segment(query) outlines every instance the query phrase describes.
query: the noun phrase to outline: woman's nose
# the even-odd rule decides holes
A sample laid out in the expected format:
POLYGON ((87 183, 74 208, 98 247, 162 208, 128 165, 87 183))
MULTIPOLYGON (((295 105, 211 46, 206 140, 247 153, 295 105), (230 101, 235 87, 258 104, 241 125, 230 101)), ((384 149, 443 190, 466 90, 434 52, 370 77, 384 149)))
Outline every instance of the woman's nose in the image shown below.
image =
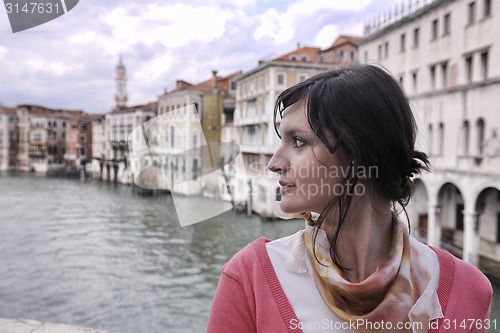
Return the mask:
POLYGON ((288 163, 285 158, 281 155, 280 150, 279 148, 273 155, 271 159, 268 164, 268 168, 271 172, 278 173, 282 173, 287 167, 288 163))

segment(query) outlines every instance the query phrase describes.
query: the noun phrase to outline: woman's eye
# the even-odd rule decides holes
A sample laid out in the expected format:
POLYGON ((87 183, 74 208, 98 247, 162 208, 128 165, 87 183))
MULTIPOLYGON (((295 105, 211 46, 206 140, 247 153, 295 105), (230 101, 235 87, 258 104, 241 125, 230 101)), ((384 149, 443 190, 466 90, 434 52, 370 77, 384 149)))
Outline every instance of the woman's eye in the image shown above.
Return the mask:
POLYGON ((294 140, 294 144, 296 148, 299 148, 305 145, 305 141, 304 141, 297 137, 295 137, 294 140))

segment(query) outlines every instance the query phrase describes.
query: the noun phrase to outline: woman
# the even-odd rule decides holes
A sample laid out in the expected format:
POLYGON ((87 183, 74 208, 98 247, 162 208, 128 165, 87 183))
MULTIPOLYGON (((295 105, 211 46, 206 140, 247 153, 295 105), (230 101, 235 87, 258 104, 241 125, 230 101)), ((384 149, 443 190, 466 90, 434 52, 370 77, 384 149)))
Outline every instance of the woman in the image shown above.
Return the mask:
POLYGON ((409 236, 408 226, 397 217, 409 200, 412 186, 411 177, 423 170, 428 170, 429 163, 425 154, 415 150, 416 125, 408 101, 395 79, 379 67, 367 65, 353 65, 317 75, 286 90, 278 97, 275 109, 275 126, 282 142, 270 161, 268 168, 279 175, 282 197, 279 209, 290 216, 303 216, 307 223, 305 229, 293 235, 276 240, 258 239, 239 252, 224 266, 208 323, 208 332, 380 332, 486 332, 492 295, 491 285, 484 275, 475 268, 441 250, 428 247, 409 236))

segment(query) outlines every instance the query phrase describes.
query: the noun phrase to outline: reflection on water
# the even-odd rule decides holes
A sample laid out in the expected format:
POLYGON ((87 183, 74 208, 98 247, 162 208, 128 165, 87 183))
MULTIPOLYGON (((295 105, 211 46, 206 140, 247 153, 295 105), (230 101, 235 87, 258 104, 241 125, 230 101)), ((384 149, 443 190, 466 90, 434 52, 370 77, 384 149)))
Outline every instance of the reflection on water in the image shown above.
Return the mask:
MULTIPOLYGON (((83 184, 73 180, 53 179, 22 174, 14 175, 1 174, 0 182, 0 317, 23 318, 91 327, 110 331, 159 333, 170 332, 204 332, 213 295, 219 278, 221 266, 238 250, 251 241, 262 236, 276 238, 293 233, 304 225, 301 221, 263 223, 256 217, 250 218, 230 212, 205 222, 182 228, 178 224, 170 196, 144 198, 133 194, 131 188, 126 186, 88 182, 83 184)), ((492 318, 500 318, 500 300, 497 293, 492 318)))

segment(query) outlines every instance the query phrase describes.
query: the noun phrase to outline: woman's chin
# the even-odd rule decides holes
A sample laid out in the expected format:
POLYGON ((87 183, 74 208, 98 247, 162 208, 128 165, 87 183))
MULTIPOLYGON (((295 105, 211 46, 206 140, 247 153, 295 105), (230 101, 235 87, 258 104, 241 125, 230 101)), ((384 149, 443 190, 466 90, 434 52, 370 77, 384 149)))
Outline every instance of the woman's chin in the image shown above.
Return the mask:
POLYGON ((280 206, 282 212, 286 214, 300 214, 304 212, 304 210, 301 210, 299 206, 298 208, 297 206, 298 205, 287 202, 287 200, 282 200, 280 206))

